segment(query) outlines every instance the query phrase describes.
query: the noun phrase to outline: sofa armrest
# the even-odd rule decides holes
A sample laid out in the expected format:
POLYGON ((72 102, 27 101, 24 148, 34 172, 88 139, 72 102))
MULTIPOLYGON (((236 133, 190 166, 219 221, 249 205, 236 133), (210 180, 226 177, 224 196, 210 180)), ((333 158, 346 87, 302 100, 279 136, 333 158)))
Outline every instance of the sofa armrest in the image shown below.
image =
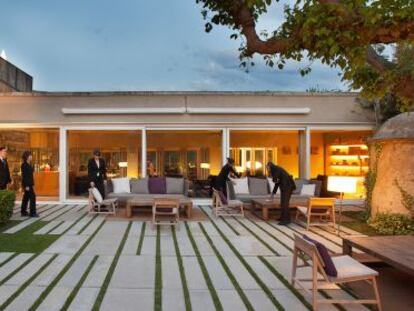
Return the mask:
POLYGON ((184 196, 188 197, 189 194, 190 182, 188 179, 184 179, 184 187, 183 192, 184 196))

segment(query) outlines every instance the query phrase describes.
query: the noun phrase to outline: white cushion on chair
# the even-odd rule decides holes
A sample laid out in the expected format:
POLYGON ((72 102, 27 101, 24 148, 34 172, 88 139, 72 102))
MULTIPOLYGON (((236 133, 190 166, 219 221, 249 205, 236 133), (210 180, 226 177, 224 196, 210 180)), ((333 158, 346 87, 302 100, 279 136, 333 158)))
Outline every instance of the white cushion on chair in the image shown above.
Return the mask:
POLYGON ((113 193, 117 194, 120 193, 131 193, 130 184, 129 178, 114 178, 110 181, 112 181, 113 189, 113 193))
POLYGON ((91 188, 91 190, 94 198, 98 203, 102 203, 103 202, 103 198, 101 194, 97 188, 95 187, 91 188))
POLYGON ((336 256, 332 257, 332 260, 338 273, 337 277, 330 277, 331 281, 343 279, 357 279, 362 278, 366 276, 377 276, 378 272, 359 262, 350 256, 345 255, 343 256, 336 256))
POLYGON ((313 196, 315 195, 315 189, 316 185, 314 184, 304 184, 302 187, 300 194, 300 195, 304 195, 313 196))
POLYGON ((235 193, 238 194, 249 194, 248 179, 249 178, 246 177, 237 179, 230 178, 230 179, 234 186, 235 193))
POLYGON ((308 211, 308 207, 302 206, 297 206, 297 211, 305 215, 307 215, 308 211))
MULTIPOLYGON (((275 182, 274 184, 273 179, 272 177, 268 177, 267 179, 270 190, 270 192, 271 194, 274 188, 275 184, 275 182)), ((280 195, 280 187, 278 187, 276 195, 280 195)))

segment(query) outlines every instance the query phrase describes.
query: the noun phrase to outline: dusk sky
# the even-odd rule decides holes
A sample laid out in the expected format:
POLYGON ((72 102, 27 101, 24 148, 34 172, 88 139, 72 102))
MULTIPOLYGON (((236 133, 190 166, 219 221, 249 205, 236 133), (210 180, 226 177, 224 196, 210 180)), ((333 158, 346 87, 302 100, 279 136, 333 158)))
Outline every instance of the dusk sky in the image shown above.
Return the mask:
MULTIPOLYGON (((5 0, 1 4, 0 50, 5 49, 9 61, 33 76, 35 89, 49 91, 97 91, 160 90, 173 91, 186 90, 229 91, 233 90, 254 91, 301 91, 317 86, 321 89, 347 89, 338 76, 338 71, 319 64, 314 64, 312 73, 304 78, 299 75, 298 70, 302 64, 290 63, 284 71, 268 68, 256 57, 257 65, 248 73, 239 68, 238 51, 239 41, 229 40, 230 30, 223 27, 216 27, 210 34, 204 33, 204 26, 199 7, 194 0, 156 1, 130 0, 115 1, 101 0, 73 0, 69 1, 55 0, 21 0, 17 1, 5 0)), ((273 9, 260 21, 259 29, 273 29, 281 19, 282 3, 273 9)))

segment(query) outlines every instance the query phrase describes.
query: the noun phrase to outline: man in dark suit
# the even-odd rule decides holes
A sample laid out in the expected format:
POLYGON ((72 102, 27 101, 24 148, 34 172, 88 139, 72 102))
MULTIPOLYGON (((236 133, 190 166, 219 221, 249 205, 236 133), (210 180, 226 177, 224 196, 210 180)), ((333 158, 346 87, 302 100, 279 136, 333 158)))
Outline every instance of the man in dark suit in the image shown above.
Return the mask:
POLYGON ((234 167, 235 161, 231 158, 227 158, 227 162, 222 168, 219 174, 215 180, 215 187, 217 190, 221 190, 226 196, 227 192, 227 181, 230 181, 229 176, 231 172, 235 177, 239 178, 240 174, 236 172, 236 171, 234 167))
POLYGON ((290 222, 289 204, 292 192, 296 189, 296 186, 292 176, 283 168, 272 163, 273 162, 267 162, 267 168, 269 173, 272 178, 275 185, 271 195, 272 200, 278 189, 280 186, 281 193, 280 202, 281 212, 281 216, 279 224, 282 225, 288 225, 290 222))
POLYGON ((95 187, 98 189, 102 196, 102 198, 105 198, 105 192, 104 181, 107 178, 106 173, 107 173, 105 159, 101 158, 101 154, 99 150, 95 150, 93 154, 93 158, 90 159, 88 163, 88 174, 90 185, 91 187, 95 187))
POLYGON ((4 190, 7 189, 7 185, 12 182, 11 181, 10 173, 9 168, 7 161, 7 148, 1 145, 0 150, 0 190, 4 190))

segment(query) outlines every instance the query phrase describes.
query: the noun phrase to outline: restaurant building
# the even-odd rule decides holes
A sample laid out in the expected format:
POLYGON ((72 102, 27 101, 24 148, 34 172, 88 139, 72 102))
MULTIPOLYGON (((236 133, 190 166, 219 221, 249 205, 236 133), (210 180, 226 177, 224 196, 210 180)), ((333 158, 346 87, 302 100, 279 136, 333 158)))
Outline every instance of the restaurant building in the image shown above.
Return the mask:
POLYGON ((108 163, 108 177, 184 176, 191 181, 193 197, 205 196, 204 190, 209 175, 217 175, 226 157, 231 156, 236 160, 237 171, 245 175, 263 175, 266 162, 270 160, 286 168, 294 177, 313 178, 319 175, 337 175, 356 176, 360 179, 358 192, 348 198, 363 198, 363 178, 368 168, 368 151, 364 140, 372 134, 375 125, 374 116, 368 111, 362 109, 357 101, 358 93, 254 92, 50 92, 31 91, 32 78, 0 57, 0 144, 8 147, 9 153, 8 158, 13 180, 11 188, 20 193, 20 158, 23 150, 31 150, 34 156, 36 193, 42 200, 66 202, 84 200, 87 192, 87 162, 95 148, 99 148, 108 163))

